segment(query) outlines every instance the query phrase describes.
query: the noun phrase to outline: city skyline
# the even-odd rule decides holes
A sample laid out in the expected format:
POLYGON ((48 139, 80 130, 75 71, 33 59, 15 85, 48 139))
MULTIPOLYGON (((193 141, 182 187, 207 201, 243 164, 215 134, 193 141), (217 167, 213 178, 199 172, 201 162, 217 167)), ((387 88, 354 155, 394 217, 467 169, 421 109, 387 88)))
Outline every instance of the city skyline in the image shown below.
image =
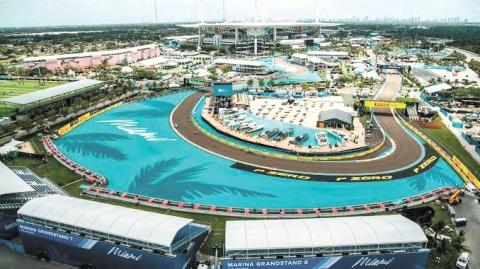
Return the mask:
MULTIPOLYGON (((39 1, 29 0, 23 1, 21 5, 17 1, 9 0, 0 0, 0 25, 4 27, 19 27, 42 26, 116 24, 186 22, 199 21, 200 10, 198 0, 156 1, 157 10, 155 14, 154 0, 141 0, 137 1, 121 0, 45 0, 39 1)), ((480 4, 474 0, 444 1, 439 5, 439 1, 429 0, 418 1, 408 0, 397 1, 367 0, 332 0, 322 1, 316 10, 314 0, 288 1, 276 2, 272 0, 259 0, 257 18, 267 20, 303 20, 314 19, 317 13, 321 21, 351 20, 364 21, 394 21, 417 22, 421 21, 450 22, 480 22, 480 4)), ((226 20, 251 20, 255 17, 253 0, 243 1, 226 0, 226 20)), ((215 21, 222 20, 224 16, 222 0, 204 0, 204 16, 206 21, 215 21)))

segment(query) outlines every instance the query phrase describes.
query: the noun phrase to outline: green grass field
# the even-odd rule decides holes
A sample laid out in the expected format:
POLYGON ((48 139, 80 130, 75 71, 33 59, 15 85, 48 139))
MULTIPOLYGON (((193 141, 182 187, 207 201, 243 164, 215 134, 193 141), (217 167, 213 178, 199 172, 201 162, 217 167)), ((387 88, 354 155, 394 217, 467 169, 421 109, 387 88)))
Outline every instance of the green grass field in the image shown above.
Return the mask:
POLYGON ((0 81, 0 99, 5 99, 14 96, 16 96, 36 91, 56 86, 63 84, 63 82, 51 81, 45 81, 40 85, 39 81, 25 80, 13 80, 11 81, 0 81))
MULTIPOLYGON (((8 81, 4 80, 0 80, 0 101, 7 98, 24 94, 37 91, 56 86, 63 84, 63 82, 51 81, 44 81, 40 85, 39 81, 27 80, 14 80, 8 81)), ((7 104, 2 104, 0 107, 0 116, 8 116, 15 110, 16 106, 7 104)))
POLYGON ((438 144, 442 146, 448 151, 450 155, 454 155, 462 161, 472 173, 476 175, 480 175, 480 166, 463 147, 452 132, 446 127, 442 123, 443 127, 439 129, 422 128, 428 136, 438 143, 438 144))

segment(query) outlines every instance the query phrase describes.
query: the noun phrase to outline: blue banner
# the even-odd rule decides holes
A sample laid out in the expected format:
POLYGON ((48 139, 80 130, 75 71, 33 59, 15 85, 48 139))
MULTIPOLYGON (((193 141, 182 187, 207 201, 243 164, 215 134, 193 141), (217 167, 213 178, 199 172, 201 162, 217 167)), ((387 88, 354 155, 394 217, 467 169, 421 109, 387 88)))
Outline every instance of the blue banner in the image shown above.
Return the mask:
POLYGON ((366 269, 370 268, 381 269, 425 269, 428 258, 429 252, 417 252, 415 253, 397 253, 389 254, 367 255, 338 256, 332 257, 319 257, 297 258, 271 259, 258 259, 236 260, 223 260, 221 268, 224 269, 265 269, 269 268, 296 269, 366 269))
POLYGON ((91 249, 99 241, 95 240, 86 238, 73 235, 74 234, 60 233, 54 230, 28 224, 26 224, 19 219, 18 224, 19 231, 25 234, 29 234, 33 236, 47 240, 50 240, 69 245, 86 249, 91 249))
POLYGON ((45 255, 52 260, 59 262, 76 266, 89 265, 93 268, 105 268, 126 269, 133 268, 137 269, 164 268, 181 269, 191 267, 195 260, 195 256, 199 248, 205 239, 208 233, 207 231, 203 234, 193 240, 194 246, 185 253, 175 253, 177 256, 168 256, 143 250, 115 244, 104 241, 90 239, 77 235, 43 227, 18 220, 18 225, 24 248, 26 253, 34 256, 45 255))
POLYGON ((228 97, 233 95, 233 85, 230 81, 230 83, 215 83, 212 85, 213 91, 214 96, 219 97, 228 97))
POLYGON ((10 215, 0 214, 0 238, 3 239, 9 239, 18 236, 18 230, 16 220, 16 215, 10 215))

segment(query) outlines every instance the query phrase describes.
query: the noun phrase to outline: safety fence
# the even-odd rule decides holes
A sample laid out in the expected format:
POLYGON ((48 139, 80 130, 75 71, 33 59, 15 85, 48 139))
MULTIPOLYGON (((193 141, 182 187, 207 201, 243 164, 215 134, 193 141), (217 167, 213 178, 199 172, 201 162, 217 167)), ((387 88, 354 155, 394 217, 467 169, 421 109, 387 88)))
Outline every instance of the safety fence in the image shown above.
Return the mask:
POLYGON ((229 207, 213 205, 206 205, 161 199, 107 189, 107 188, 95 186, 90 186, 82 191, 83 195, 100 198, 112 199, 152 207, 185 212, 216 215, 238 217, 263 218, 276 218, 323 217, 353 215, 358 215, 392 211, 405 209, 427 203, 442 198, 446 198, 456 189, 448 187, 441 188, 422 194, 402 199, 396 202, 390 201, 358 205, 334 207, 286 209, 250 208, 229 207))
POLYGON ((88 169, 77 164, 71 160, 58 150, 55 144, 51 140, 50 136, 44 136, 41 140, 44 146, 48 152, 52 154, 54 158, 67 168, 72 171, 84 177, 87 182, 91 184, 99 184, 103 186, 107 186, 108 182, 107 182, 106 178, 88 169))

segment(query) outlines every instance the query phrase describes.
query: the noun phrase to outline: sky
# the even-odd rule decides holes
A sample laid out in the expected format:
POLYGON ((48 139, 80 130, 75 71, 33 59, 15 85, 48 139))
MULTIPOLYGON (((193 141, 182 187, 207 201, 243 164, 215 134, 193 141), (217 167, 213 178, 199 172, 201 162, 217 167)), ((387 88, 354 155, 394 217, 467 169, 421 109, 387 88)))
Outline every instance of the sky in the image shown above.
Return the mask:
MULTIPOLYGON (((0 27, 52 26, 59 25, 125 24, 134 23, 155 23, 155 15, 154 0, 0 0, 0 27)), ((367 15, 370 19, 388 17, 402 18, 417 17, 424 19, 439 19, 445 17, 458 17, 474 22, 480 22, 480 0, 320 0, 318 11, 321 20, 356 17, 364 19, 367 15)), ((204 1, 204 12, 206 20, 218 20, 223 18, 223 0, 156 0, 157 8, 157 22, 181 22, 198 20, 198 1, 204 1)), ((315 0, 258 0, 260 9, 259 16, 269 20, 286 20, 313 19, 315 15, 315 0)), ((225 0, 227 20, 242 20, 254 18, 254 0, 225 0)))

